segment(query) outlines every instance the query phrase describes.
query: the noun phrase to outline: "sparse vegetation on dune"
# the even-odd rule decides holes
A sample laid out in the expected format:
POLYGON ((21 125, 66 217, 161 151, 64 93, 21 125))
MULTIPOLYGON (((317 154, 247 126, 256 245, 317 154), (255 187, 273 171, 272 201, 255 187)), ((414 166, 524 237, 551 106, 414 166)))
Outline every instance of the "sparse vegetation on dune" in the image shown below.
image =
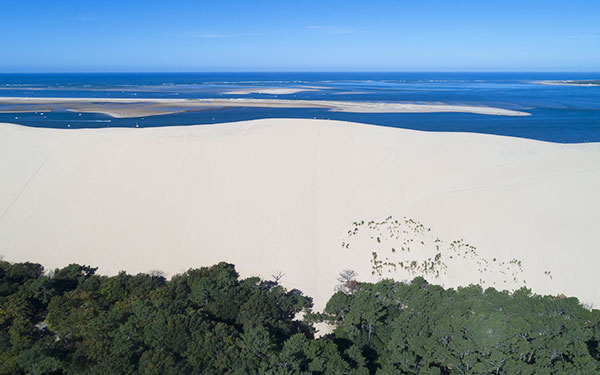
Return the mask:
MULTIPOLYGON (((367 250, 371 252, 372 276, 399 278, 408 275, 412 277, 420 276, 434 280, 448 274, 449 269, 460 266, 470 269, 476 270, 479 275, 479 283, 514 290, 526 285, 526 281, 523 276, 523 263, 517 259, 505 259, 495 258, 489 259, 479 254, 477 248, 462 239, 449 241, 442 239, 428 227, 421 223, 409 218, 397 219, 389 216, 382 220, 367 220, 355 221, 342 242, 342 248, 351 249, 354 241, 360 237, 363 241, 360 251, 367 250), (492 274, 496 281, 489 281, 492 274)), ((549 271, 545 274, 551 278, 549 271)))

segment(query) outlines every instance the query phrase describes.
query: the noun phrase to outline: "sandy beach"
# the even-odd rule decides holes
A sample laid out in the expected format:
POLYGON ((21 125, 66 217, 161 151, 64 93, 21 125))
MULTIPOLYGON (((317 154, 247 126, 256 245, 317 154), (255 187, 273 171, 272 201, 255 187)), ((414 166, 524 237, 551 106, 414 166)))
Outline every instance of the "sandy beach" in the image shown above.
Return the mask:
POLYGON ((600 305, 597 225, 600 221, 600 144, 563 145, 508 137, 460 133, 431 133, 326 120, 267 119, 227 124, 137 129, 120 128, 59 130, 0 124, 0 253, 6 260, 39 262, 50 268, 64 266, 73 262, 98 266, 101 273, 164 271, 169 275, 222 261, 234 262, 243 276, 257 275, 268 279, 281 271, 283 285, 298 289, 315 298, 315 308, 322 308, 336 287, 338 274, 345 269, 354 269, 364 281, 392 277, 402 281, 414 276, 409 270, 382 268, 382 274, 372 274, 373 252, 378 252, 380 260, 423 254, 394 255, 387 250, 395 241, 440 239, 448 250, 459 239, 475 247, 476 254, 457 262, 448 261, 441 275, 428 275, 430 281, 450 287, 481 282, 500 289, 527 286, 537 293, 560 294, 579 297, 582 302, 600 305), (403 234, 405 238, 390 238, 395 218, 414 230, 403 234), (357 222, 373 220, 371 230, 364 224, 357 235, 349 235, 357 222), (420 235, 410 220, 432 229, 420 235))
POLYGON ((0 106, 5 105, 5 109, 0 107, 0 112, 12 113, 25 112, 49 112, 58 106, 60 109, 81 112, 102 113, 113 117, 124 118, 176 113, 186 111, 234 107, 306 108, 321 108, 339 112, 368 113, 415 113, 456 112, 506 116, 529 116, 527 112, 491 107, 467 105, 454 105, 434 103, 357 102, 313 100, 260 99, 244 98, 222 99, 154 99, 142 98, 138 99, 118 98, 64 98, 0 97, 0 106))

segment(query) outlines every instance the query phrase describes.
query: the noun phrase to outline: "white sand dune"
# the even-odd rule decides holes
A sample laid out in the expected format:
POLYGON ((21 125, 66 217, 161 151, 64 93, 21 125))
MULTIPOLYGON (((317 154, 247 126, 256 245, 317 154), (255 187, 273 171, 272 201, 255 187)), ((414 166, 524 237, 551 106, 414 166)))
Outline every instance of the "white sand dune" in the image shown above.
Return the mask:
MULTIPOLYGON (((435 235, 448 241, 461 238, 476 246, 481 258, 520 259, 527 285, 539 293, 574 295, 586 302, 600 305, 600 267, 598 225, 600 218, 600 144, 562 145, 507 137, 459 133, 431 133, 334 121, 271 119, 228 124, 138 129, 51 130, 0 123, 0 252, 8 261, 34 261, 53 268, 75 262, 99 266, 99 273, 163 271, 172 274, 224 260, 235 264, 243 276, 256 275, 268 278, 281 270, 285 286, 298 288, 315 298, 316 308, 322 307, 334 290, 338 273, 347 267, 358 272, 361 279, 371 280, 371 241, 357 239, 348 250, 341 246, 353 221, 384 218, 388 216, 413 218, 431 227, 435 235)), ((478 282, 482 277, 476 267, 458 264, 434 282, 452 286, 478 282)), ((501 271, 483 276, 487 284, 503 287, 501 271)), ((403 280, 412 276, 400 271, 389 275, 403 280)))

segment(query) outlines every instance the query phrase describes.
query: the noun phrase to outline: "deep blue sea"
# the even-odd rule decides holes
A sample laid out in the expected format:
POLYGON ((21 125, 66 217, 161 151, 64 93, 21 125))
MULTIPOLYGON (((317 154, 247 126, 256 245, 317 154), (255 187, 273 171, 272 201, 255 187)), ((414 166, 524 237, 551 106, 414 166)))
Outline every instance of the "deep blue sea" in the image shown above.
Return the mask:
POLYGON ((140 127, 206 124, 274 117, 331 119, 352 121, 377 125, 429 131, 471 132, 511 136, 564 143, 600 142, 600 87, 578 86, 550 86, 533 83, 540 80, 589 80, 600 79, 600 73, 206 73, 70 74, 0 74, 0 96, 120 98, 262 98, 357 101, 428 102, 483 105, 530 112, 531 116, 515 117, 454 113, 381 114, 332 112, 322 109, 255 108, 224 108, 136 118, 118 119, 100 114, 72 113, 59 107, 42 115, 38 113, 0 113, 0 121, 39 127, 58 128, 140 127), (293 87, 301 86, 316 86, 318 90, 285 95, 254 94, 242 95, 225 94, 229 90, 252 87, 293 87))

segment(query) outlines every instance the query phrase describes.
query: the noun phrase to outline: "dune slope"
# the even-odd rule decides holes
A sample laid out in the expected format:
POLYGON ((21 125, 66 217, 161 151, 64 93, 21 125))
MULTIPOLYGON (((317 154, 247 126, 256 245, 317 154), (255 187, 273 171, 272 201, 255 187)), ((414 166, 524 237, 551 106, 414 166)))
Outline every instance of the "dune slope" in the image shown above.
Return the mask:
POLYGON ((477 248, 477 258, 450 263, 438 277, 427 277, 448 287, 483 281, 500 289, 527 285, 535 292, 578 296, 583 302, 600 304, 600 268, 598 226, 600 218, 600 144, 562 145, 498 136, 457 133, 430 133, 325 120, 270 119, 228 124, 138 129, 52 130, 0 124, 0 252, 8 261, 35 261, 52 268, 75 262, 99 266, 99 273, 163 271, 172 274, 224 260, 234 263, 243 276, 284 274, 281 282, 314 297, 317 309, 322 307, 334 290, 338 273, 344 269, 355 269, 362 280, 383 277, 409 279, 414 275, 404 269, 387 267, 381 274, 371 275, 373 250, 398 261, 384 247, 399 239, 383 238, 381 242, 363 226, 360 235, 347 238, 354 221, 411 218, 431 228, 428 239, 441 238, 446 244, 461 238, 477 248), (517 258, 519 270, 489 266, 482 272, 482 260, 494 265, 517 258), (341 247, 344 241, 353 241, 350 247, 341 247))

